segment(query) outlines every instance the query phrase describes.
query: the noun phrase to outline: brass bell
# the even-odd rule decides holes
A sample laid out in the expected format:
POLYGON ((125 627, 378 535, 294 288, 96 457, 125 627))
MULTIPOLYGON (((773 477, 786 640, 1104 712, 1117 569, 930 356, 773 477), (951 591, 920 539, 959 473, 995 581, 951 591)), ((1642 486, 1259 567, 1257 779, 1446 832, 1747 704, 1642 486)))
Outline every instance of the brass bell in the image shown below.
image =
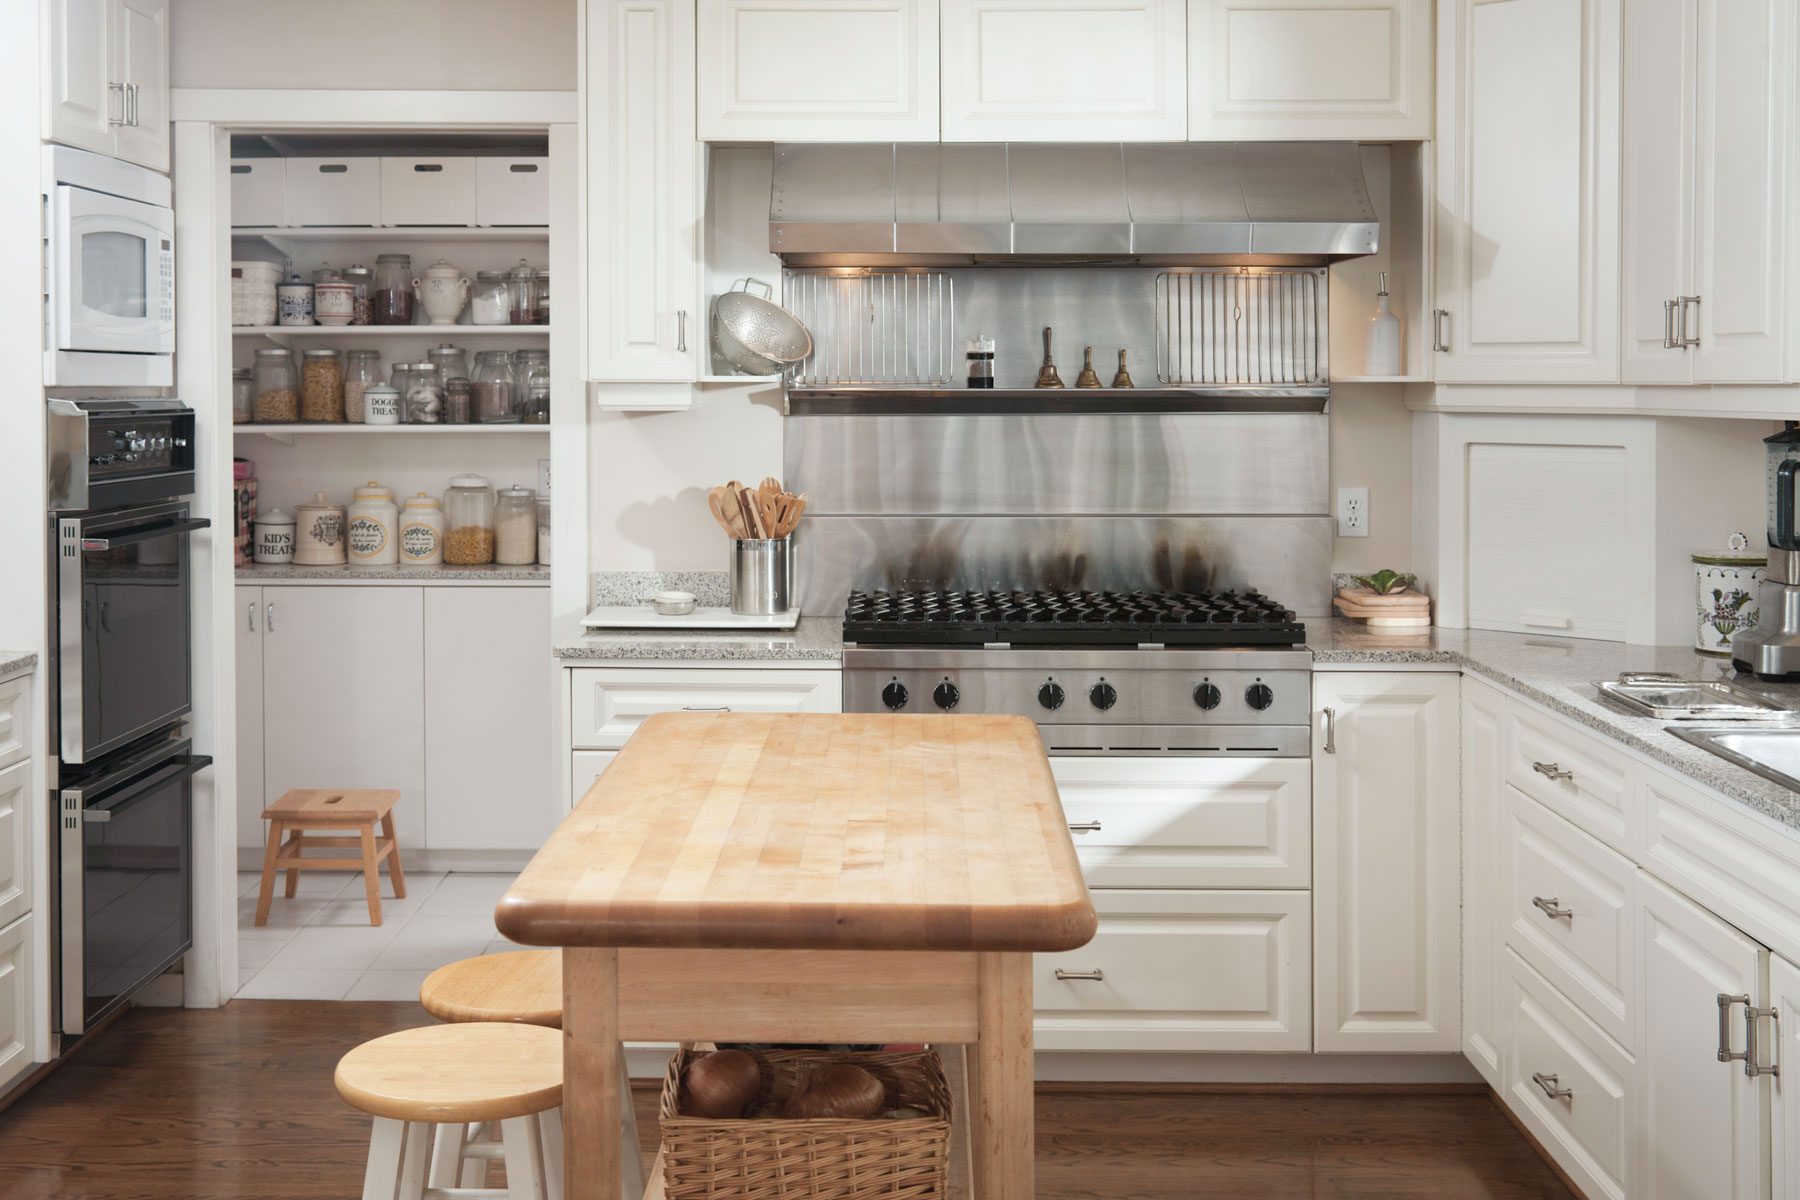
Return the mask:
POLYGON ((1038 388, 1062 388, 1064 385, 1053 362, 1052 353, 1052 328, 1047 326, 1043 330, 1044 358, 1034 386, 1038 388))
POLYGON ((1075 388, 1101 388, 1102 384, 1092 364, 1093 348, 1089 346, 1084 349, 1084 365, 1078 376, 1075 388))
POLYGON ((1111 388, 1134 388, 1135 385, 1128 371, 1126 362, 1127 354, 1126 349, 1120 349, 1118 353, 1118 368, 1110 384, 1111 388))

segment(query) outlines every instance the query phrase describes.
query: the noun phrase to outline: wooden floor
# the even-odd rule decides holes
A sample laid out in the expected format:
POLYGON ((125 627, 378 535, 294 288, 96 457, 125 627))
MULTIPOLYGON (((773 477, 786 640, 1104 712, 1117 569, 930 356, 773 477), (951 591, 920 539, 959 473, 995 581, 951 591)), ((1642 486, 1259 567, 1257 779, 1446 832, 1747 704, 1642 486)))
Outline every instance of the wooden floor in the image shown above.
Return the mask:
MULTIPOLYGON (((218 1011, 140 1010, 128 1015, 0 1116, 0 1197, 9 1200, 345 1200, 359 1195, 368 1124, 337 1100, 330 1078, 337 1057, 365 1038, 425 1021, 416 1004, 240 1000, 218 1011)), ((1064 1089, 1042 1091, 1038 1103, 1039 1200, 1303 1200, 1514 1200, 1571 1197, 1485 1094, 1165 1094, 1064 1089)), ((654 1138, 653 1093, 638 1096, 643 1131, 654 1138)))

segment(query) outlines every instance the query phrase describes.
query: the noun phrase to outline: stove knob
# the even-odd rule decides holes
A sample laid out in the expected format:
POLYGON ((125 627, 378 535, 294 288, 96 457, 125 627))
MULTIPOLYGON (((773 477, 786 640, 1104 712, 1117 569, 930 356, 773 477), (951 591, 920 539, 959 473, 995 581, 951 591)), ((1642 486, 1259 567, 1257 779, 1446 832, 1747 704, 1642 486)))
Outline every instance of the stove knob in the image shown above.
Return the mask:
POLYGON ((1252 684, 1246 691, 1245 696, 1246 703, 1253 709, 1259 711, 1267 710, 1274 701, 1274 695, 1269 686, 1260 682, 1252 684))
POLYGON ((892 681, 883 688, 881 694, 882 701, 889 710, 899 710, 907 704, 909 697, 906 687, 896 679, 892 681))
POLYGON ((1090 690, 1089 697, 1091 702, 1095 708, 1104 711, 1113 707, 1117 700, 1117 692, 1113 685, 1105 682, 1096 683, 1090 690))
POLYGON ((1053 710, 1060 708, 1065 701, 1066 693, 1062 686, 1052 681, 1041 686, 1037 693, 1038 702, 1044 709, 1053 710))
POLYGON ((1211 710, 1217 708, 1222 701, 1222 694, 1218 686, 1210 682, 1203 682, 1196 686, 1193 692, 1194 703, 1202 710, 1211 710))
POLYGON ((933 692, 933 701, 938 708, 945 710, 955 709, 960 700, 960 690, 953 682, 946 680, 936 686, 933 692))

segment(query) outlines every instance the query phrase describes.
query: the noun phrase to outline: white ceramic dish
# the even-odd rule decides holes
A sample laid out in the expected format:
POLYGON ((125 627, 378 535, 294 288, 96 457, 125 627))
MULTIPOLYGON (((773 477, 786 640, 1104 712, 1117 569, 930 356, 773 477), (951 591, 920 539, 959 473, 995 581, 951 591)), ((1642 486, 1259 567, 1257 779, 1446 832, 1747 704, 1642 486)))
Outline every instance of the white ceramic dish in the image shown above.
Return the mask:
POLYGON ((677 616, 662 616, 644 605, 600 606, 583 618, 583 627, 593 630, 667 631, 672 633, 699 630, 716 630, 736 632, 789 631, 795 628, 800 617, 798 609, 770 615, 748 615, 732 613, 727 607, 696 607, 692 612, 677 616))
POLYGON ((694 612, 697 606, 697 597, 692 593, 681 591, 663 591, 655 594, 649 598, 651 606, 658 615, 665 617, 685 616, 694 612))

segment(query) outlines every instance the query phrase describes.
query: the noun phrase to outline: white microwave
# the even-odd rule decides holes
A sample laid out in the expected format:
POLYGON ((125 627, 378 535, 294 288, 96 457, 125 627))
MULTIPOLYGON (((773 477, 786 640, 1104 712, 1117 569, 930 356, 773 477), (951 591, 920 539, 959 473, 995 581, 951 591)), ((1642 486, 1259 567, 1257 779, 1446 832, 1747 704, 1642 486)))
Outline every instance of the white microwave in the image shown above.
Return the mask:
POLYGON ((44 383, 48 386, 172 386, 173 379, 174 325, 174 222, 169 177, 120 160, 69 147, 49 146, 44 148, 45 302, 44 383))

